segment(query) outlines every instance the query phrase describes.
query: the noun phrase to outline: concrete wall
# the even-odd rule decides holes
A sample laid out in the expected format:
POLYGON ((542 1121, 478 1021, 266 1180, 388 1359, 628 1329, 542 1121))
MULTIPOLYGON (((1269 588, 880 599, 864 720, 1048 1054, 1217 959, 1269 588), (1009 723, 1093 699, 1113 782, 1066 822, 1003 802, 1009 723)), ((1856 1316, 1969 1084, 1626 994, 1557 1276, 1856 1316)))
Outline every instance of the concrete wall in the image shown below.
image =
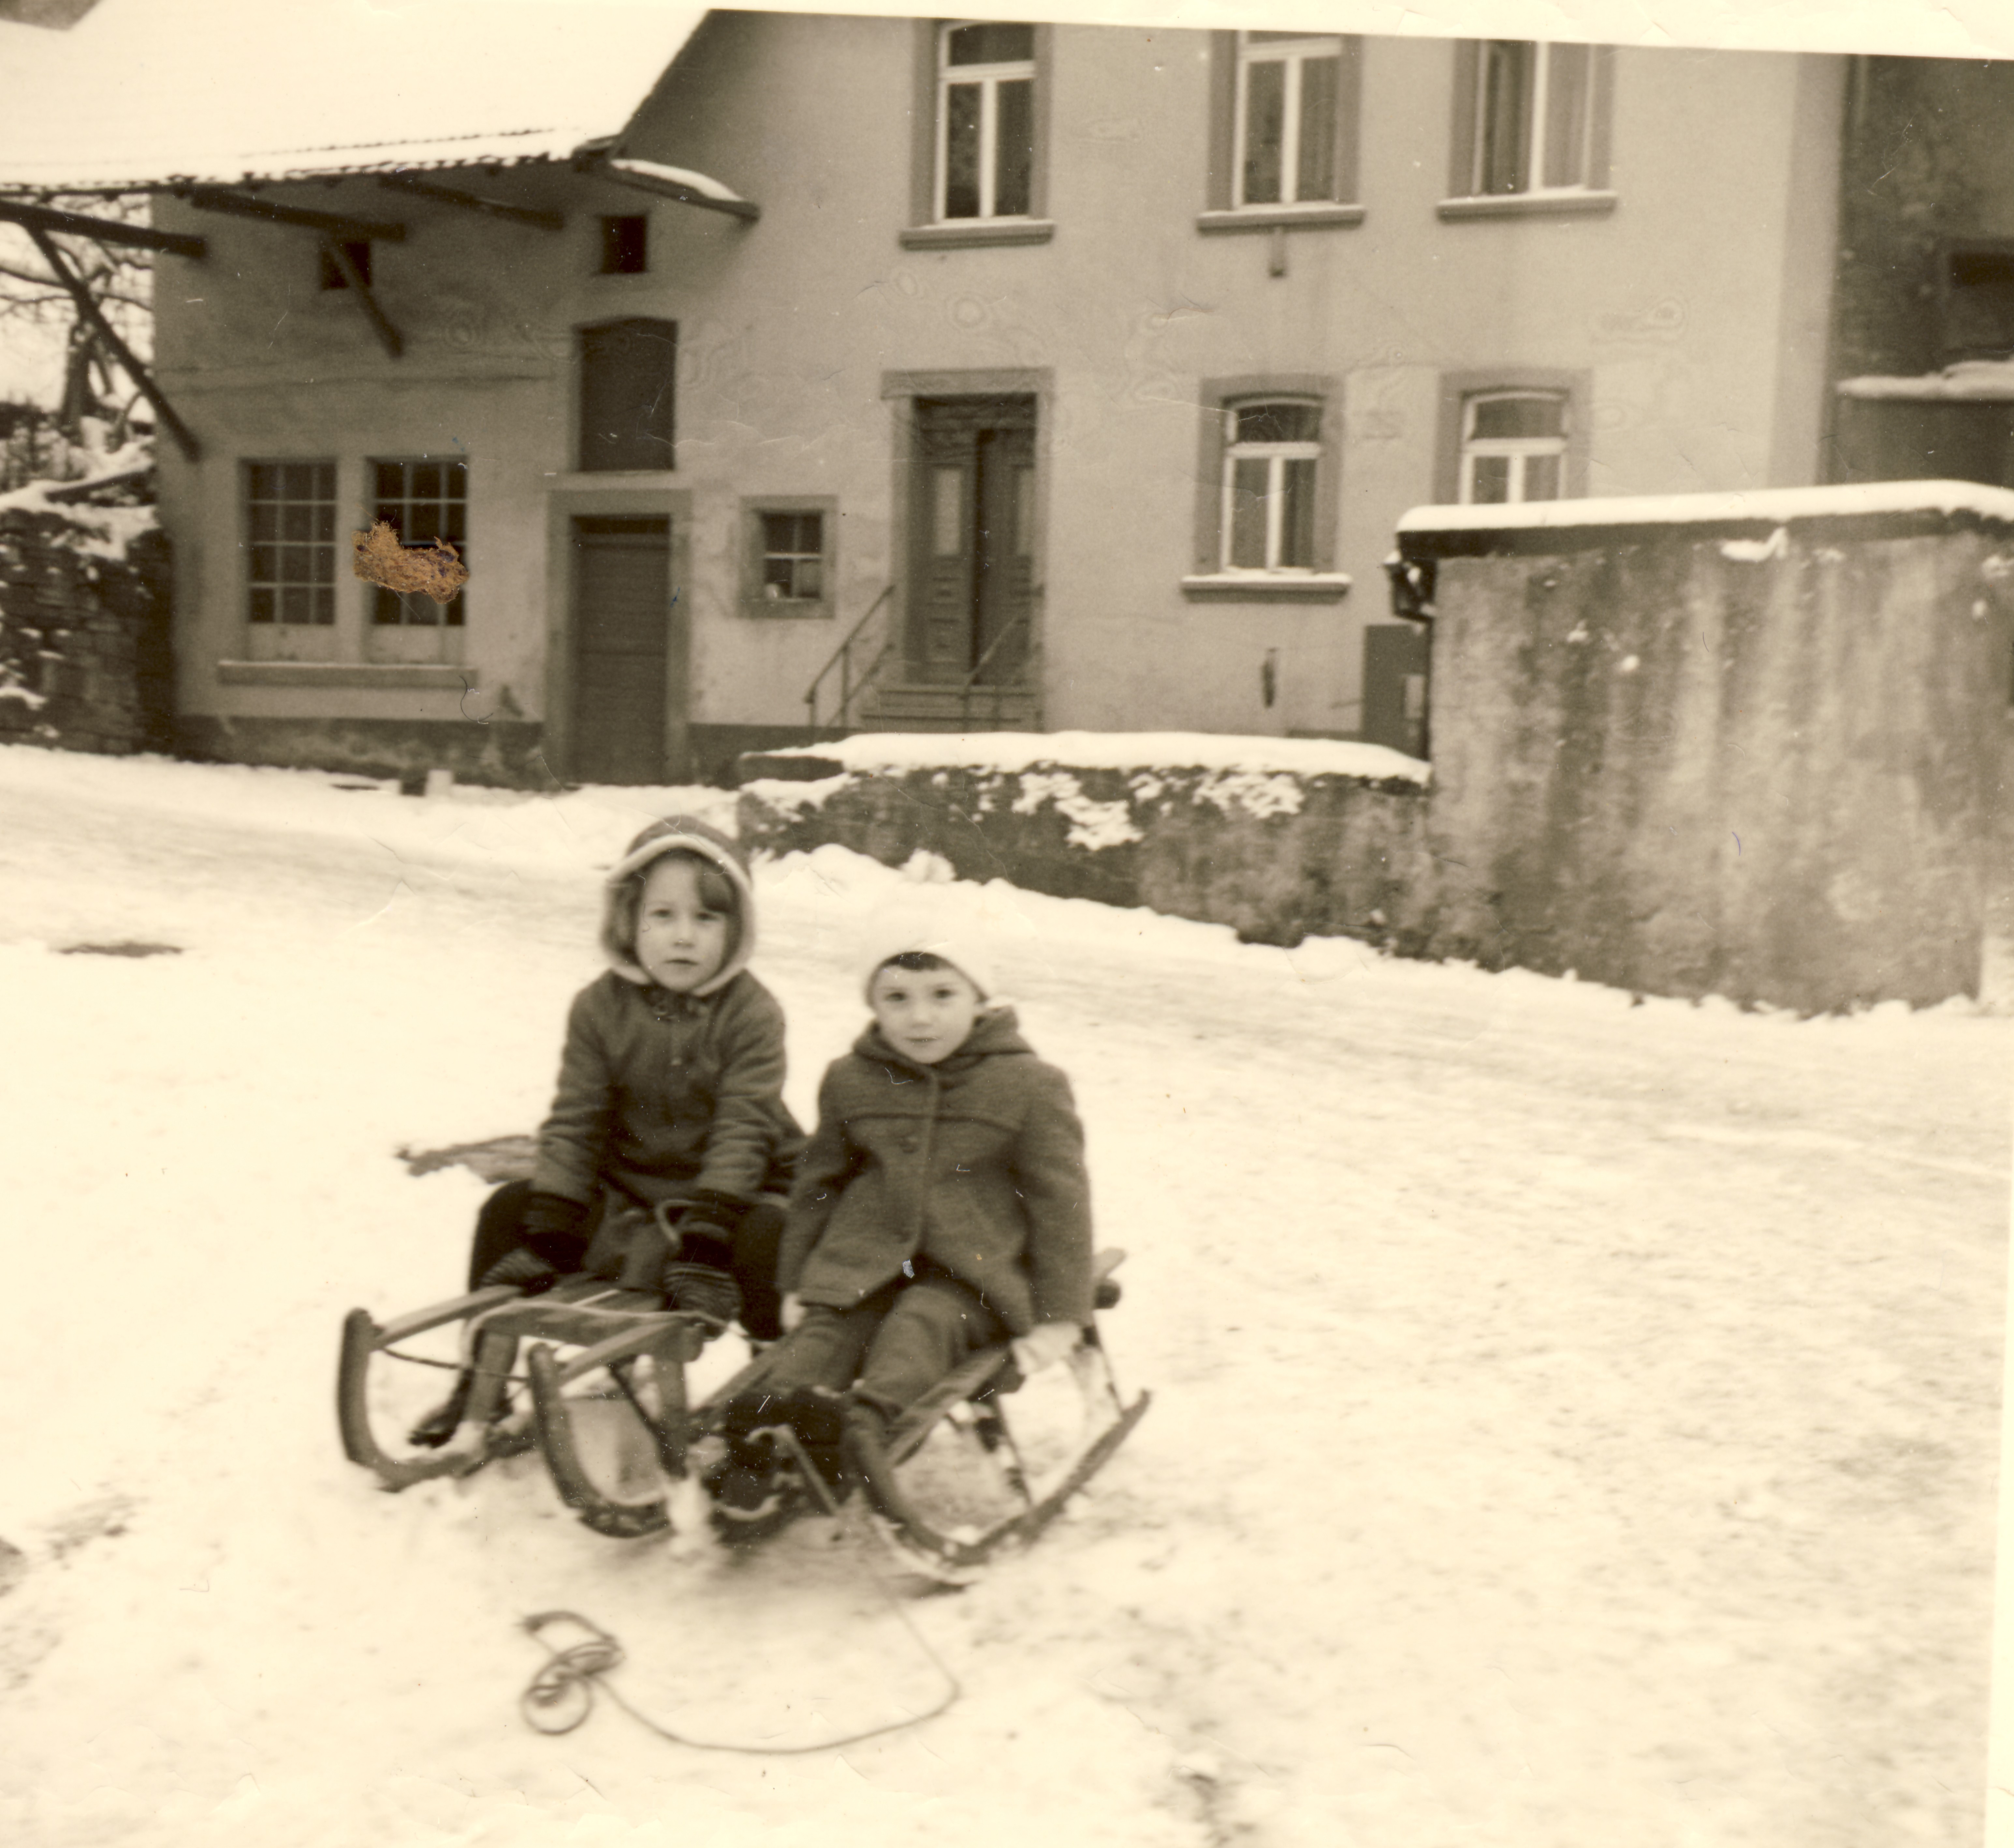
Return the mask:
POLYGON ((1543 532, 1407 531, 1402 546, 1435 573, 1432 787, 1183 771, 1092 772, 1045 765, 1016 777, 952 769, 860 778, 806 801, 771 783, 744 797, 744 833, 777 849, 836 840, 898 865, 919 847, 947 855, 962 873, 1232 924, 1249 939, 1292 944, 1304 933, 1356 934, 1404 953, 1566 973, 1639 991, 1830 1011, 1893 998, 1921 1005, 2005 985, 2009 924, 2006 791, 2014 761, 2014 521, 1925 510, 1899 515, 1584 527, 1543 532))
MULTIPOLYGON (((1442 41, 1364 41, 1359 224, 1288 231, 1278 276, 1270 235, 1206 235, 1210 34, 1056 27, 1044 59, 1049 242, 1003 248, 908 249, 918 64, 929 35, 915 20, 715 14, 634 126, 626 152, 712 173, 762 206, 754 227, 550 167, 449 179, 569 216, 557 235, 383 192, 371 177, 281 190, 314 209, 404 221, 407 240, 374 247, 377 289, 407 349, 388 358, 347 295, 317 289, 313 234, 159 205, 161 222, 210 238, 209 261, 160 259, 161 380, 206 446, 200 465, 164 461, 163 514, 181 546, 182 708, 205 720, 336 720, 414 738, 414 726, 545 721, 565 641, 564 518, 619 482, 629 501, 672 512, 683 535, 694 734, 797 723, 811 676, 880 587, 899 575, 897 407, 883 394, 885 374, 1040 374, 1044 723, 1055 727, 1355 732, 1364 625, 1386 619, 1378 567, 1399 511, 1441 494, 1448 381, 1570 374, 1581 389, 1587 492, 1649 492, 1815 479, 1819 338, 1830 272, 1829 217, 1797 208, 1834 160, 1842 61, 1776 55, 1618 50, 1614 59, 1611 213, 1445 220, 1456 47, 1442 41), (466 453, 471 465, 470 627, 445 639, 443 664, 468 671, 427 684, 388 670, 342 687, 229 681, 216 663, 244 655, 238 464, 247 458, 335 456, 360 524, 366 457, 466 453), (1191 600, 1181 582, 1195 566, 1203 381, 1286 375, 1327 380, 1339 430, 1333 564, 1356 581, 1342 601, 1191 600), (574 328, 627 313, 674 319, 681 329, 676 468, 619 478, 570 473, 574 328), (751 617, 741 601, 741 497, 762 493, 837 497, 837 620, 751 617), (596 274, 598 214, 650 217, 649 274, 596 274)), ((369 665, 364 591, 347 586, 336 633, 305 644, 369 665)))
POLYGON ((168 748, 172 736, 167 545, 158 531, 142 534, 121 557, 107 556, 101 528, 59 514, 0 510, 0 740, 114 754, 168 748))

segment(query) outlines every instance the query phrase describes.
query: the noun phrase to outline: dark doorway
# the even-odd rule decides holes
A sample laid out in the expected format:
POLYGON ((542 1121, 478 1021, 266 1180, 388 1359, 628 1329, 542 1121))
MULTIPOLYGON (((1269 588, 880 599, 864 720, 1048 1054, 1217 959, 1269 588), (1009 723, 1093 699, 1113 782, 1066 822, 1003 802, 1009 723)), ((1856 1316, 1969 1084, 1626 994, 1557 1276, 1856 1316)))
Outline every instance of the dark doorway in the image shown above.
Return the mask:
POLYGON ((1427 693, 1429 643, 1428 631, 1422 625, 1404 622, 1369 625, 1364 631, 1362 719, 1360 731, 1364 741, 1384 745, 1417 757, 1426 757, 1427 693))
POLYGON ((1034 575, 1034 494, 1036 399, 1031 396, 916 399, 914 405, 916 445, 912 522, 914 585, 906 648, 910 680, 925 684, 961 684, 976 675, 980 684, 1016 686, 1025 678, 1034 575))
POLYGON ((684 765, 673 763, 673 717, 683 720, 683 688, 672 685, 675 657, 682 675, 684 650, 673 646, 683 615, 671 602, 670 521, 661 518, 579 518, 573 521, 573 682, 571 775, 577 783, 661 783, 683 775, 684 765))

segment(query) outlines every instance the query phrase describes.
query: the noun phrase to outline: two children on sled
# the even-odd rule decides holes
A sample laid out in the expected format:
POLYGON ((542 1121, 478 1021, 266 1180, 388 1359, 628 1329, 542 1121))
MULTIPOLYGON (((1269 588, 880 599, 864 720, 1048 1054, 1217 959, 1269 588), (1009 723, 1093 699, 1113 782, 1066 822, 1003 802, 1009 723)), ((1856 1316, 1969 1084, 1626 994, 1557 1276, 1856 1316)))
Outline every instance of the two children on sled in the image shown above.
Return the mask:
MULTIPOLYGON (((754 1538, 790 1513, 772 1435, 787 1425, 836 1491, 844 1492, 848 1437, 883 1436, 891 1420, 978 1348, 1009 1338, 1024 1374, 1053 1363, 1072 1348, 1092 1312, 1091 1240, 1082 1132, 1064 1074, 1034 1056, 975 942, 894 929, 864 960, 870 1024, 821 1084, 817 1129, 806 1145, 783 1100, 784 1025, 781 1007, 746 965, 755 944, 753 887, 736 847, 702 822, 675 816, 640 833, 607 879, 601 942, 611 966, 572 1002, 554 1103, 540 1134, 533 1177, 499 1188, 479 1215, 469 1269, 471 1288, 511 1284, 531 1294, 584 1270, 776 1345, 758 1389, 726 1408, 727 1452, 708 1478, 722 1529, 754 1538)), ((450 1440, 468 1402, 468 1380, 411 1434, 423 1445, 450 1440)))

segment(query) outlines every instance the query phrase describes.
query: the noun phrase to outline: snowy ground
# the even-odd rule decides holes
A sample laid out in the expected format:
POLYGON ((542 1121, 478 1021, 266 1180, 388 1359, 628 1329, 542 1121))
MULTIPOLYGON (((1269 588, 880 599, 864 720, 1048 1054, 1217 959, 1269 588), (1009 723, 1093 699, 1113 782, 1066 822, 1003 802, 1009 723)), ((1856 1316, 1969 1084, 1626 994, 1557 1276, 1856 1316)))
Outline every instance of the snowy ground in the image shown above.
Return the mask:
MULTIPOLYGON (((1220 929, 993 889, 1033 1041, 1073 1073, 1091 1132, 1102 1233, 1132 1252, 1108 1336, 1124 1377, 1156 1404, 1077 1516, 971 1592, 913 1607, 965 1691, 942 1718, 846 1751, 764 1759, 672 1747, 608 1707, 564 1740, 525 1730, 516 1695, 541 1658, 516 1620, 564 1605, 621 1637, 627 1695, 672 1727, 716 1738, 802 1743, 929 1703, 934 1674, 870 1589, 866 1560, 808 1524, 743 1566, 699 1547, 601 1542, 564 1517, 533 1466, 385 1497, 339 1454, 330 1399, 338 1320, 354 1303, 388 1314, 452 1291, 481 1184, 459 1168, 412 1179, 395 1153, 528 1127, 543 1109, 566 998, 591 973, 595 870, 659 800, 643 791, 415 801, 314 776, 90 758, 0 750, 0 1120, 8 1124, 0 1250, 17 1307, 0 1356, 9 1439, 0 1486, 0 1839, 34 1847, 355 1848, 355 1844, 1111 1844, 1113 1848, 1833 1848, 1974 1842, 1979 1835, 2009 1136, 2006 1026, 1959 1008, 1800 1022, 1510 975, 1381 960, 1346 944, 1242 948, 1220 929), (152 960, 56 953, 125 939, 177 946, 152 960)), ((764 973, 790 1014, 797 1105, 858 1025, 846 926, 896 876, 831 849, 765 869, 764 973)))

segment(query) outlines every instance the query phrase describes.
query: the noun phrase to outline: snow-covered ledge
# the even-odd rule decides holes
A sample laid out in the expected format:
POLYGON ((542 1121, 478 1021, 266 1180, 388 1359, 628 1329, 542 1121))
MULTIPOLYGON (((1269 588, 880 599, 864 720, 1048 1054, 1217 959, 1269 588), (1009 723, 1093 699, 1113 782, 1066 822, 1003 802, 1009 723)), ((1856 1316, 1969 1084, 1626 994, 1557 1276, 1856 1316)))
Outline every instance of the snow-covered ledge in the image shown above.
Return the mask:
POLYGON ((964 877, 1005 877, 1034 890, 1229 924, 1249 940, 1293 944, 1310 933, 1404 942, 1408 891, 1424 889, 1423 817, 1429 767, 1394 750, 1358 742, 1200 733, 865 734, 826 745, 752 754, 742 759, 741 832, 751 845, 783 852, 836 842, 899 865, 919 851, 942 857, 964 877))

